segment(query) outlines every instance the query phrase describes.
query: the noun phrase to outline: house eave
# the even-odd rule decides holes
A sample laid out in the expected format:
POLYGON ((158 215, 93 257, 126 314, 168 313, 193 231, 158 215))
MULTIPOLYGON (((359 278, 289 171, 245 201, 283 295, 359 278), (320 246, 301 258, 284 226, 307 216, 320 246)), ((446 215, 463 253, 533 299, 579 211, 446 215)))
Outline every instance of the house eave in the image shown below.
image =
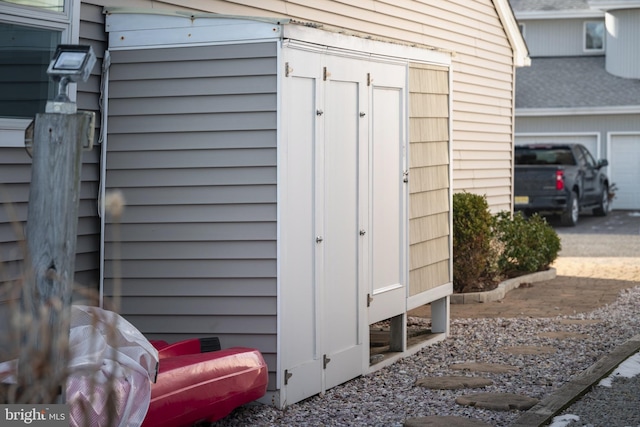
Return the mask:
POLYGON ((520 21, 529 20, 539 20, 562 19, 587 19, 604 18, 605 13, 600 10, 556 10, 552 11, 525 11, 515 12, 516 19, 520 21))
POLYGON ((633 105, 631 106, 589 107, 561 108, 515 108, 515 117, 535 117, 558 116, 610 115, 640 114, 640 105, 633 105))
POLYGON ((494 5, 505 30, 508 39, 514 51, 514 65, 518 67, 531 66, 531 61, 529 54, 528 49, 520 31, 513 11, 508 0, 493 0, 494 5))
POLYGON ((610 0, 589 0, 588 2, 590 7, 604 11, 607 11, 621 9, 635 9, 640 8, 640 0, 623 0, 625 1, 617 0, 612 1, 610 0))

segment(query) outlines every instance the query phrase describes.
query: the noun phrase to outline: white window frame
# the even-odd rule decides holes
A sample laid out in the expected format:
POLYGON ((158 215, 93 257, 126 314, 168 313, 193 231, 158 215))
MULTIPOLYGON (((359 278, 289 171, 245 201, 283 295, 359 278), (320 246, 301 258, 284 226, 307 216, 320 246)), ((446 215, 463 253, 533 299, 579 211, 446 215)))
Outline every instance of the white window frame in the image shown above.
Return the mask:
POLYGON ((604 21, 592 20, 584 21, 583 26, 583 51, 586 53, 591 53, 604 52, 605 48, 606 36, 606 29, 604 21), (602 25, 603 29, 602 40, 602 48, 587 48, 587 26, 590 24, 598 24, 602 25))
MULTIPOLYGON (((21 6, 9 3, 0 2, 0 22, 59 31, 61 32, 61 43, 68 43, 73 44, 78 42, 79 32, 80 0, 65 0, 64 12, 48 12, 33 7, 21 6)), ((32 119, 8 118, 0 118, 0 148, 7 147, 24 147, 24 131, 32 119)), ((69 87, 69 95, 71 100, 76 101, 76 85, 72 83, 69 87)))

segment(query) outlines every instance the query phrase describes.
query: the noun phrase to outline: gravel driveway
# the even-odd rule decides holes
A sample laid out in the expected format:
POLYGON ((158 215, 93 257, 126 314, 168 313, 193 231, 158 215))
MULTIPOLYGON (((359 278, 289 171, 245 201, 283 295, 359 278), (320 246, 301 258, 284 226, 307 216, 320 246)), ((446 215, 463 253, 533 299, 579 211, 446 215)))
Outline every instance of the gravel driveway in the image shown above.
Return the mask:
POLYGON ((558 225, 557 220, 550 219, 550 224, 554 226, 561 239, 562 245, 561 257, 640 257, 640 211, 614 211, 605 217, 599 217, 588 215, 582 216, 577 226, 573 227, 563 227, 558 225))

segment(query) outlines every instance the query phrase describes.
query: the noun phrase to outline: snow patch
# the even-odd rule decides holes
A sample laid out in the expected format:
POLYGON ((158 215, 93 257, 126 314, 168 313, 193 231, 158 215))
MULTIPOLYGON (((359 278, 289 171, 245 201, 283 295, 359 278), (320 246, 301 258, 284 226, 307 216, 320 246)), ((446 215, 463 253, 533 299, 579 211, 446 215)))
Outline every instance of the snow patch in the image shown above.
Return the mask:
POLYGON ((601 380, 599 384, 600 386, 611 387, 613 379, 616 377, 632 378, 633 377, 640 374, 640 353, 636 353, 636 354, 630 357, 623 362, 614 370, 610 376, 601 380))
POLYGON ((566 415, 557 416, 553 418, 552 423, 548 426, 551 427, 564 427, 568 425, 571 421, 579 421, 580 417, 576 415, 568 414, 564 414, 566 415))

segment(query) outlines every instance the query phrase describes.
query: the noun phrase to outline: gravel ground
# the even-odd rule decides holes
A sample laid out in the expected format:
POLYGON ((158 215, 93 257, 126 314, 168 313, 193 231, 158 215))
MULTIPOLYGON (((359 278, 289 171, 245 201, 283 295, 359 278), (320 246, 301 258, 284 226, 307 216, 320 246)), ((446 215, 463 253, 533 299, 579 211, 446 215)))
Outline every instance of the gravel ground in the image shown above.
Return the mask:
POLYGON ((611 427, 640 426, 640 377, 636 376, 629 378, 622 377, 613 379, 612 387, 596 386, 580 400, 575 403, 558 417, 554 418, 555 427, 572 427, 584 426, 591 427, 606 426, 611 427))
POLYGON ((283 411, 267 406, 259 405, 240 408, 215 426, 401 426, 405 418, 435 415, 454 415, 478 419, 495 426, 507 426, 519 416, 519 411, 499 412, 456 405, 455 398, 471 391, 457 390, 431 390, 415 386, 415 380, 429 376, 454 375, 461 374, 448 368, 454 363, 469 362, 501 363, 519 367, 519 372, 504 374, 470 374, 491 378, 495 383, 482 391, 515 393, 542 399, 605 355, 640 331, 640 286, 623 291, 616 302, 587 314, 549 318, 522 318, 456 319, 451 321, 451 337, 375 373, 355 379, 328 391, 322 396, 316 396, 289 407, 283 411), (553 346, 558 350, 554 354, 532 355, 514 355, 504 351, 504 347, 524 345, 553 346), (584 333, 587 337, 561 340, 539 337, 540 332, 562 332, 584 333), (569 320, 593 320, 597 322, 574 322, 569 320))
MULTIPOLYGON (((558 229, 564 247, 557 268, 560 276, 624 280, 639 285, 622 290, 617 300, 588 313, 540 318, 527 317, 509 318, 460 318, 451 320, 451 336, 444 341, 434 344, 379 371, 350 381, 281 411, 270 406, 254 405, 239 408, 214 426, 401 426, 406 418, 436 415, 452 415, 477 419, 497 427, 510 425, 522 414, 516 411, 500 412, 457 405, 455 400, 458 396, 479 391, 516 393, 539 399, 546 397, 621 344, 640 333, 640 213, 615 212, 605 218, 585 217, 579 227, 558 229), (505 364, 519 367, 519 371, 505 374, 466 373, 470 376, 481 376, 493 380, 494 384, 483 389, 469 390, 431 390, 414 385, 416 380, 431 376, 460 375, 460 371, 450 370, 450 364, 476 362, 505 364), (516 355, 503 350, 509 346, 551 346, 557 349, 556 353, 536 355, 516 355), (578 338, 553 339, 540 336, 544 332, 568 332, 585 335, 578 338), (603 259, 599 257, 628 257, 603 259), (574 257, 594 257, 581 259, 574 257)), ((635 380, 616 379, 612 388, 597 387, 568 409, 567 414, 579 413, 582 418, 563 426, 636 426, 640 427, 640 378, 635 380), (598 404, 606 398, 610 399, 606 410, 598 404)), ((419 323, 425 319, 411 319, 419 323)))

